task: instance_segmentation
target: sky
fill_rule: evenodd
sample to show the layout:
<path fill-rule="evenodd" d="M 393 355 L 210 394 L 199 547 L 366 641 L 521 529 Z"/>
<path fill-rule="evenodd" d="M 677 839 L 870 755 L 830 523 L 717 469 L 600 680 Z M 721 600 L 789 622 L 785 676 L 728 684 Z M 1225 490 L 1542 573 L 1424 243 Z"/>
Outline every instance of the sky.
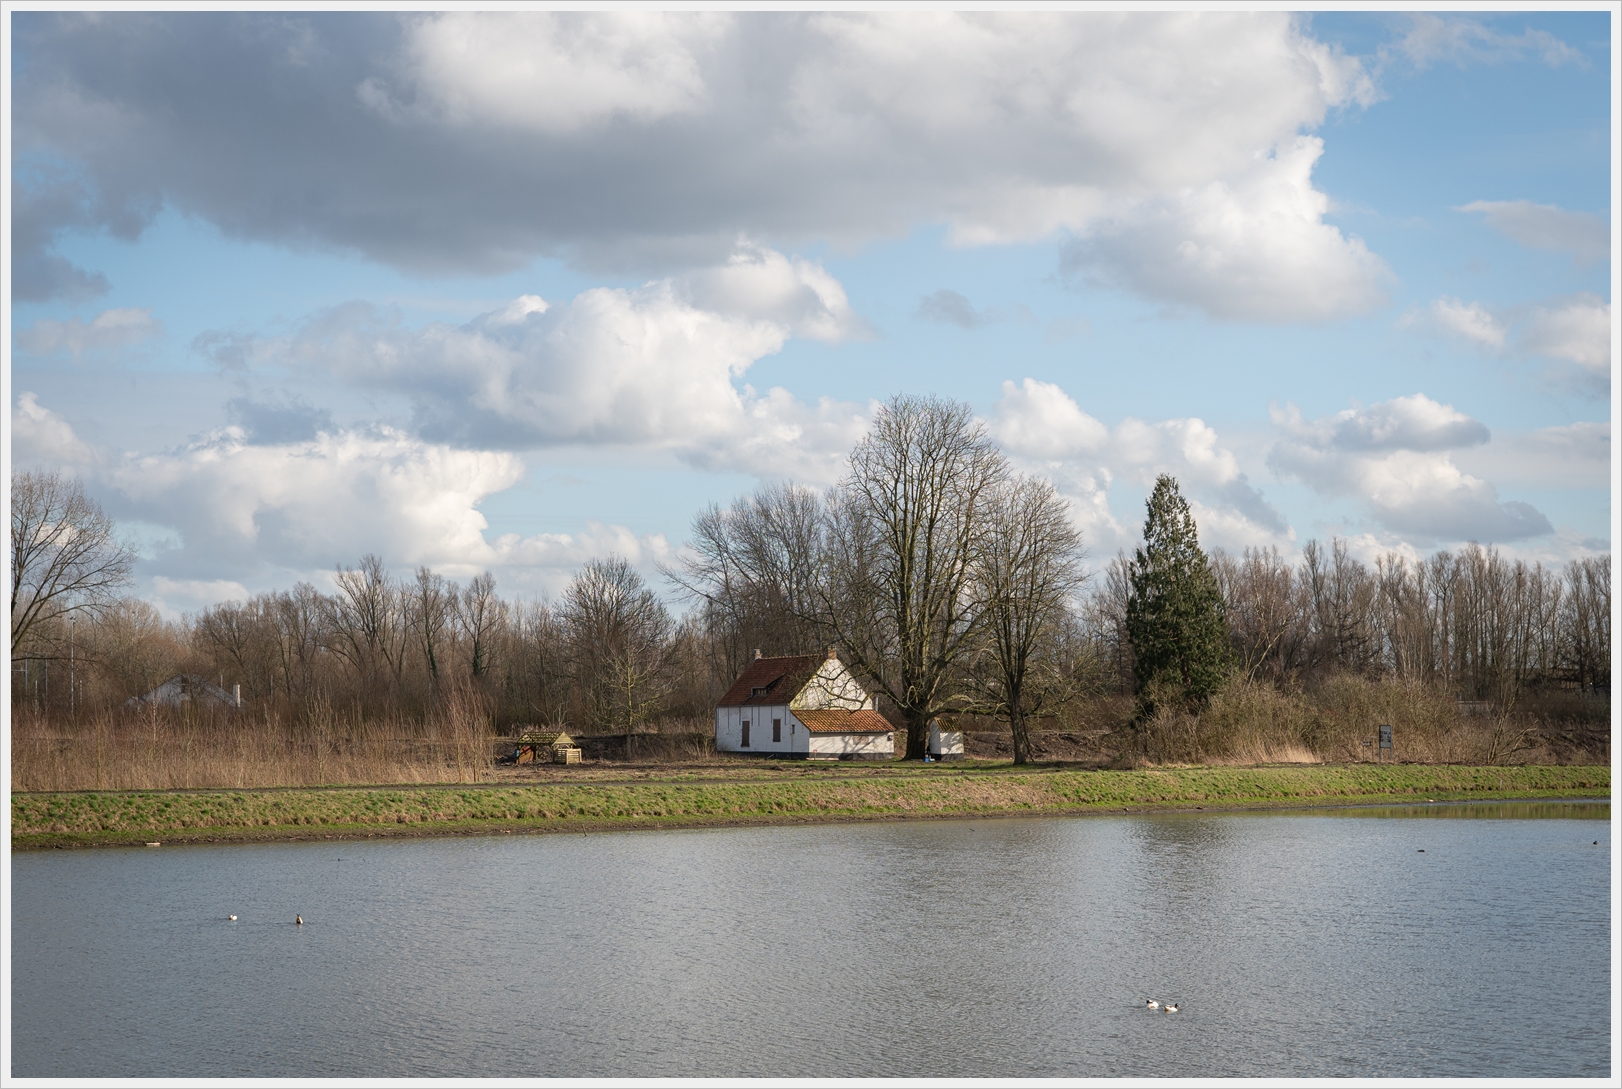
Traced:
<path fill-rule="evenodd" d="M 1557 565 L 1612 548 L 1611 423 L 1616 352 L 1611 13 L 1554 13 L 441 13 L 11 13 L 10 307 L 7 333 L 11 467 L 73 473 L 141 548 L 135 591 L 171 616 L 331 574 L 373 552 L 399 575 L 424 565 L 458 580 L 489 569 L 506 595 L 555 595 L 589 558 L 624 554 L 658 585 L 699 511 L 777 481 L 831 486 L 880 403 L 900 392 L 966 401 L 1018 469 L 1051 478 L 1068 501 L 1095 569 L 1138 542 L 1145 496 L 1161 472 L 1178 478 L 1208 549 L 1274 548 L 1293 560 L 1308 541 L 1341 538 L 1365 561 L 1489 543 L 1508 556 Z"/>

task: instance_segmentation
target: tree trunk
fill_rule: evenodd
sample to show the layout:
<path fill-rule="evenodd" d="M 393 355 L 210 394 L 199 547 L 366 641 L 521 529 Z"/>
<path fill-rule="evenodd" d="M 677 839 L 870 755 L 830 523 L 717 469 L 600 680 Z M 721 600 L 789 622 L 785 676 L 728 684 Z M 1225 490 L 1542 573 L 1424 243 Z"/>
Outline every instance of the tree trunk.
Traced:
<path fill-rule="evenodd" d="M 1030 763 L 1030 744 L 1028 731 L 1024 715 L 1017 708 L 1011 710 L 1009 718 L 1013 741 L 1014 765 L 1022 765 Z"/>
<path fill-rule="evenodd" d="M 907 735 L 905 760 L 923 760 L 927 753 L 929 726 L 929 717 L 917 714 L 907 714 Z"/>

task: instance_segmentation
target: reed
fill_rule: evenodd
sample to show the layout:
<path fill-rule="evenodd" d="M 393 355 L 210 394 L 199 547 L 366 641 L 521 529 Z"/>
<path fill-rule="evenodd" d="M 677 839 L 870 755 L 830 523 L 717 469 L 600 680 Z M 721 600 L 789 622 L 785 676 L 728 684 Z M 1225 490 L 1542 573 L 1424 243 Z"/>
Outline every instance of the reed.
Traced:
<path fill-rule="evenodd" d="M 289 715 L 268 707 L 255 714 L 203 709 L 150 707 L 103 711 L 74 726 L 19 710 L 13 717 L 11 736 L 11 786 L 13 791 L 144 790 L 321 786 L 393 783 L 476 783 L 489 779 L 494 757 L 486 708 L 472 695 L 452 694 L 426 720 L 365 717 L 357 707 L 339 707 L 319 699 Z"/>

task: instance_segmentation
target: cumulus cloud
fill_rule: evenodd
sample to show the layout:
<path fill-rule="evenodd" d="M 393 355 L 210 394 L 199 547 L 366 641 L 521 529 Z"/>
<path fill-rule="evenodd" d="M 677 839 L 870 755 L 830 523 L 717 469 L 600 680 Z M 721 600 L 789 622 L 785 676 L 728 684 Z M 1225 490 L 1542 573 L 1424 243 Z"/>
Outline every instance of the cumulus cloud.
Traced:
<path fill-rule="evenodd" d="M 1610 229 L 1604 221 L 1590 214 L 1568 211 L 1553 205 L 1537 204 L 1528 200 L 1508 201 L 1476 201 L 1459 207 L 1459 211 L 1484 214 L 1488 224 L 1519 244 L 1535 249 L 1570 253 L 1578 263 L 1588 263 L 1609 258 L 1610 251 Z"/>
<path fill-rule="evenodd" d="M 223 428 L 175 450 L 126 458 L 102 474 L 102 485 L 118 494 L 120 506 L 143 521 L 176 529 L 184 543 L 155 561 L 159 573 L 213 576 L 241 570 L 243 563 L 270 558 L 291 567 L 321 567 L 386 548 L 393 560 L 407 564 L 476 563 L 493 555 L 482 535 L 488 524 L 476 508 L 479 501 L 516 483 L 525 472 L 521 460 L 511 453 L 465 450 L 424 442 L 383 426 L 372 431 L 325 434 L 301 443 L 253 445 L 238 428 Z"/>
<path fill-rule="evenodd" d="M 398 102 L 385 78 L 372 77 L 359 84 L 359 100 L 392 120 L 425 119 L 451 124 L 480 124 L 528 130 L 551 136 L 570 134 L 620 118 L 644 124 L 699 109 L 708 97 L 700 59 L 725 37 L 728 21 L 724 15 L 704 14 L 693 17 L 647 11 L 591 13 L 446 13 L 406 18 L 398 73 L 412 101 Z"/>
<path fill-rule="evenodd" d="M 353 302 L 315 316 L 289 337 L 267 341 L 204 341 L 203 347 L 224 352 L 226 366 L 281 364 L 330 373 L 359 386 L 404 394 L 412 402 L 415 429 L 424 439 L 470 447 L 520 449 L 567 445 L 611 445 L 671 450 L 696 465 L 823 482 L 836 475 L 849 448 L 865 429 L 871 408 L 825 399 L 810 405 L 777 388 L 763 393 L 738 382 L 758 359 L 779 351 L 792 335 L 834 341 L 866 332 L 837 281 L 815 264 L 752 248 L 723 265 L 631 289 L 595 288 L 559 305 L 528 295 L 464 324 L 404 329 L 393 313 Z"/>
<path fill-rule="evenodd" d="M 83 199 L 20 207 L 14 229 L 44 257 L 66 225 L 137 230 L 165 204 L 241 238 L 342 249 L 410 270 L 511 270 L 544 253 L 590 267 L 656 273 L 723 260 L 740 236 L 853 243 L 942 222 L 959 245 L 1028 241 L 1067 230 L 1092 243 L 1073 263 L 1133 290 L 1228 317 L 1307 321 L 1365 309 L 1379 300 L 1380 261 L 1322 220 L 1326 202 L 1309 178 L 1321 145 L 1300 138 L 1334 109 L 1372 102 L 1375 89 L 1360 62 L 1317 40 L 1287 13 L 607 13 L 295 14 L 115 13 L 96 17 L 19 12 L 18 48 L 30 56 L 13 93 L 17 153 L 66 163 Z M 18 291 L 56 292 L 43 268 Z"/>
<path fill-rule="evenodd" d="M 104 351 L 137 343 L 161 335 L 162 323 L 152 317 L 151 309 L 123 308 L 103 311 L 87 323 L 77 316 L 64 321 L 41 320 L 16 334 L 17 345 L 24 351 L 37 356 L 52 356 L 67 353 L 76 359 L 88 352 Z"/>
<path fill-rule="evenodd" d="M 1490 352 L 1543 358 L 1557 365 L 1550 375 L 1595 396 L 1608 396 L 1612 353 L 1610 304 L 1592 294 L 1582 293 L 1529 306 L 1489 307 L 1479 302 L 1466 303 L 1450 296 L 1439 299 L 1423 312 L 1407 314 L 1401 323 L 1405 326 L 1428 326 Z"/>
<path fill-rule="evenodd" d="M 239 426 L 216 429 L 178 448 L 146 455 L 98 456 L 60 415 L 38 404 L 35 394 L 23 393 L 12 413 L 13 455 L 18 464 L 77 469 L 114 517 L 146 527 L 143 572 L 150 595 L 170 614 L 247 595 L 246 584 L 291 573 L 315 579 L 370 552 L 399 570 L 424 564 L 456 579 L 492 569 L 517 588 L 557 592 L 584 561 L 613 551 L 646 568 L 669 556 L 669 545 L 661 534 L 636 534 L 623 527 L 589 522 L 582 533 L 502 534 L 489 538 L 480 503 L 520 482 L 527 470 L 522 458 L 510 452 L 463 449 L 422 440 L 392 428 L 330 429 L 300 441 L 258 442 Z"/>
<path fill-rule="evenodd" d="M 1146 491 L 1162 471 L 1175 475 L 1185 489 L 1206 543 L 1235 548 L 1256 544 L 1288 544 L 1294 536 L 1287 522 L 1250 482 L 1232 451 L 1223 445 L 1216 431 L 1198 418 L 1173 419 L 1152 423 L 1128 417 L 1111 429 L 1084 411 L 1060 386 L 1028 378 L 1019 385 L 1005 381 L 990 426 L 999 444 L 1026 468 L 1047 475 L 1072 503 L 1072 512 L 1096 554 L 1101 547 L 1107 553 L 1130 544 L 1136 533 L 1116 518 L 1107 501 L 1114 482 L 1122 479 Z"/>
<path fill-rule="evenodd" d="M 1570 362 L 1595 374 L 1608 376 L 1611 364 L 1611 306 L 1596 296 L 1585 295 L 1535 308 L 1527 322 L 1521 341 L 1523 350 L 1546 358 Z"/>
<path fill-rule="evenodd" d="M 95 455 L 89 445 L 80 440 L 67 420 L 59 414 L 39 404 L 35 392 L 24 392 L 18 395 L 11 417 L 11 451 L 14 463 L 39 466 L 52 469 L 84 465 L 94 461 Z"/>
<path fill-rule="evenodd" d="M 1324 147 L 1317 137 L 1300 137 L 1270 156 L 1258 157 L 1245 172 L 1170 195 L 1138 203 L 1087 228 L 1064 248 L 1060 265 L 1067 273 L 1202 311 L 1220 319 L 1277 322 L 1331 319 L 1366 312 L 1384 302 L 1389 268 L 1356 237 L 1349 238 L 1324 220 L 1329 198 L 1312 187 L 1310 174 Z"/>
<path fill-rule="evenodd" d="M 1487 349 L 1500 350 L 1506 345 L 1507 323 L 1478 302 L 1464 303 L 1455 298 L 1445 296 L 1432 303 L 1429 314 L 1437 327 Z"/>
<path fill-rule="evenodd" d="M 1293 404 L 1273 409 L 1273 421 L 1284 433 L 1268 454 L 1268 464 L 1281 476 L 1299 479 L 1321 494 L 1359 498 L 1374 521 L 1395 532 L 1414 535 L 1426 541 L 1509 541 L 1544 535 L 1554 531 L 1545 516 L 1530 505 L 1519 501 L 1501 501 L 1493 484 L 1463 472 L 1454 461 L 1452 451 L 1486 443 L 1492 437 L 1486 427 L 1450 406 L 1436 402 L 1421 393 L 1308 421 Z"/>

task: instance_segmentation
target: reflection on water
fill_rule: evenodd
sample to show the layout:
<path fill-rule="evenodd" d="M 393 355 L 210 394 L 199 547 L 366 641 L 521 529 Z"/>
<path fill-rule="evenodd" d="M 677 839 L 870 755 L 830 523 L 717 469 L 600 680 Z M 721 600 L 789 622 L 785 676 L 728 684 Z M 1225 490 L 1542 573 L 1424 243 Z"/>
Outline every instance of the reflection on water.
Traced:
<path fill-rule="evenodd" d="M 1472 803 L 1290 814 L 1216 814 L 864 824 L 820 827 L 43 853 L 13 857 L 13 1075 L 75 1077 L 102 1075 L 915 1076 L 1603 1076 L 1609 1072 L 1609 803 Z M 1183 1003 L 1175 1016 L 1145 1011 L 1148 996 Z"/>

